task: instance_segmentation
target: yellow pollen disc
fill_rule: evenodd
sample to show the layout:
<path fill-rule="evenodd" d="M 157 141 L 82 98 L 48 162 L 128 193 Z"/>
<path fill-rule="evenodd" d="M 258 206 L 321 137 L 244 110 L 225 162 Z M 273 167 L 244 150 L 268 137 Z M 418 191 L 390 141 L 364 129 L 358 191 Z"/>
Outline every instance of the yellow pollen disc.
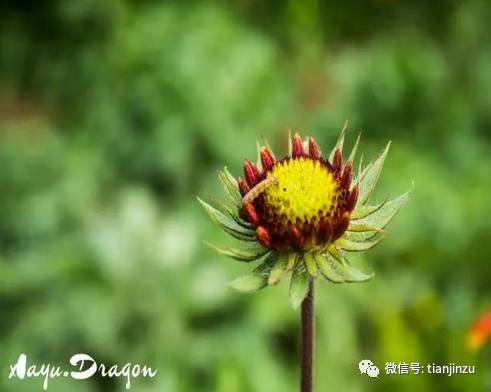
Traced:
<path fill-rule="evenodd" d="M 264 199 L 267 207 L 274 216 L 285 218 L 291 223 L 314 223 L 318 222 L 321 216 L 332 215 L 337 206 L 338 186 L 334 177 L 321 162 L 307 158 L 296 158 L 277 163 L 266 177 L 274 176 L 277 180 L 277 184 L 264 189 Z"/>

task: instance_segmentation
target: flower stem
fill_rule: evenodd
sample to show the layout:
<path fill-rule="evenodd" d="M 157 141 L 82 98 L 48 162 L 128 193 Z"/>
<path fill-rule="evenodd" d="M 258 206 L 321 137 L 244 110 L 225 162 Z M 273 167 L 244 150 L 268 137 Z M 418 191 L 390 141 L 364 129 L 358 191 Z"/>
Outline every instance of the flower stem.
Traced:
<path fill-rule="evenodd" d="M 314 341 L 315 337 L 314 324 L 314 283 L 311 279 L 308 295 L 303 301 L 301 307 L 302 333 L 301 376 L 301 392 L 312 392 L 313 388 L 313 374 L 314 352 Z"/>

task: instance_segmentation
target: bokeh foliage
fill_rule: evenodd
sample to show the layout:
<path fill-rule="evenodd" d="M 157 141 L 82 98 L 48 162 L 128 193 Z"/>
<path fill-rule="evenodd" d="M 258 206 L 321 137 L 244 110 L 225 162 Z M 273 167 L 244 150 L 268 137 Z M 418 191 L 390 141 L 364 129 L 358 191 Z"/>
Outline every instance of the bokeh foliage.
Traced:
<path fill-rule="evenodd" d="M 285 151 L 288 127 L 313 136 L 328 151 L 345 119 L 350 119 L 350 142 L 363 129 L 362 150 L 372 158 L 390 138 L 393 142 L 378 192 L 379 199 L 405 191 L 414 179 L 416 186 L 410 202 L 390 227 L 389 239 L 359 262 L 372 266 L 377 276 L 368 284 L 335 286 L 324 282 L 317 285 L 317 390 L 364 391 L 481 391 L 491 388 L 490 348 L 471 354 L 465 347 L 465 333 L 477 315 L 490 308 L 491 190 L 491 7 L 487 1 L 389 1 L 187 2 L 66 0 L 10 2 L 1 5 L 0 50 L 0 389 L 14 392 L 40 390 L 40 381 L 7 381 L 8 366 L 24 351 L 33 363 L 66 364 L 72 354 L 85 351 L 104 364 L 136 362 L 159 368 L 156 380 L 134 380 L 132 391 L 297 391 L 298 315 L 290 309 L 285 285 L 249 297 L 227 290 L 226 283 L 247 268 L 215 254 L 201 243 L 203 239 L 222 244 L 226 238 L 209 221 L 195 200 L 197 193 L 208 199 L 221 196 L 215 171 L 225 165 L 238 175 L 243 157 L 255 158 L 255 139 L 267 138 L 276 151 Z M 376 382 L 356 373 L 358 361 L 367 357 L 382 367 L 386 361 L 477 364 L 476 376 L 380 376 Z M 83 382 L 60 379 L 49 384 L 52 391 L 123 391 L 123 381 L 95 379 Z"/>

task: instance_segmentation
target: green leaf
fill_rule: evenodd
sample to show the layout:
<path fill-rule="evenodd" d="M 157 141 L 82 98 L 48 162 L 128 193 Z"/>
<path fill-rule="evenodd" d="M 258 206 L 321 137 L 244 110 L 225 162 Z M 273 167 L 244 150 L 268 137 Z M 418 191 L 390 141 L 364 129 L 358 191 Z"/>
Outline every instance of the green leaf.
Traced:
<path fill-rule="evenodd" d="M 237 181 L 230 173 L 226 167 L 218 173 L 219 178 L 221 182 L 226 193 L 234 203 L 237 207 L 241 206 L 242 200 L 242 196 L 241 196 L 238 188 Z"/>
<path fill-rule="evenodd" d="M 315 257 L 316 257 L 316 262 L 319 269 L 324 277 L 330 281 L 334 283 L 340 283 L 344 282 L 343 272 L 339 269 L 343 267 L 333 258 L 333 257 L 318 253 Z"/>
<path fill-rule="evenodd" d="M 313 252 L 308 252 L 303 255 L 304 262 L 307 270 L 310 275 L 314 278 L 318 278 L 318 270 L 317 266 Z"/>
<path fill-rule="evenodd" d="M 367 274 L 359 270 L 352 266 L 344 256 L 335 246 L 331 245 L 328 249 L 328 253 L 324 254 L 328 257 L 330 256 L 334 258 L 341 266 L 339 270 L 342 274 L 345 282 L 364 282 L 369 280 L 373 278 L 374 274 Z"/>
<path fill-rule="evenodd" d="M 270 252 L 261 264 L 250 273 L 239 277 L 230 282 L 229 286 L 237 291 L 245 293 L 254 292 L 259 290 L 267 286 L 268 279 L 271 271 L 276 261 L 277 256 L 275 252 Z"/>
<path fill-rule="evenodd" d="M 198 200 L 202 206 L 203 206 L 214 222 L 218 223 L 225 231 L 234 237 L 241 240 L 250 241 L 256 241 L 256 236 L 255 231 L 246 228 L 240 225 L 231 218 L 227 216 L 198 197 L 197 198 Z"/>
<path fill-rule="evenodd" d="M 297 263 L 297 265 L 293 272 L 291 279 L 290 286 L 290 298 L 292 306 L 295 310 L 299 307 L 307 295 L 309 291 L 310 287 L 311 278 L 305 268 L 304 263 Z"/>
<path fill-rule="evenodd" d="M 205 241 L 205 244 L 219 253 L 226 256 L 236 259 L 236 260 L 249 262 L 257 260 L 268 253 L 263 247 L 259 245 L 251 247 L 245 248 L 240 249 L 231 247 L 219 247 L 215 245 Z"/>
<path fill-rule="evenodd" d="M 353 252 L 358 252 L 365 251 L 371 249 L 377 245 L 384 237 L 380 236 L 379 238 L 373 241 L 355 242 L 343 237 L 342 237 L 336 241 L 336 246 L 341 249 L 346 251 Z"/>
<path fill-rule="evenodd" d="M 361 133 L 360 133 L 357 138 L 350 154 L 347 160 L 348 161 L 354 162 L 358 148 L 361 136 Z"/>
<path fill-rule="evenodd" d="M 329 162 L 331 162 L 332 163 L 334 155 L 337 149 L 340 148 L 342 150 L 344 143 L 345 134 L 348 123 L 348 121 L 345 121 L 345 122 L 342 129 L 341 130 L 337 140 L 336 144 L 332 150 L 329 156 Z"/>
<path fill-rule="evenodd" d="M 365 169 L 361 175 L 359 186 L 360 192 L 358 197 L 357 206 L 360 205 L 360 206 L 365 204 L 374 190 L 381 173 L 385 159 L 389 150 L 391 142 L 389 142 L 384 150 L 380 156 L 369 164 Z"/>
<path fill-rule="evenodd" d="M 383 202 L 376 205 L 370 206 L 367 205 L 363 206 L 358 206 L 351 214 L 351 221 L 356 220 L 367 217 L 368 216 L 380 209 L 387 201 L 387 199 L 383 201 Z"/>
<path fill-rule="evenodd" d="M 273 285 L 279 283 L 284 276 L 285 276 L 288 271 L 288 266 L 289 254 L 280 254 L 274 266 L 273 267 L 269 276 L 268 283 L 269 285 Z"/>

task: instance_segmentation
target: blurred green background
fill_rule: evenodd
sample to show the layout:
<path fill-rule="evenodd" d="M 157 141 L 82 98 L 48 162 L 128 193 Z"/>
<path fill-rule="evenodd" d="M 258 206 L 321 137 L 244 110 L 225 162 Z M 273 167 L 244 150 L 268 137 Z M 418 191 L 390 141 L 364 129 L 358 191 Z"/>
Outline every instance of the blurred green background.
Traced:
<path fill-rule="evenodd" d="M 491 347 L 470 353 L 466 345 L 467 330 L 478 315 L 491 308 L 491 202 L 491 4 L 486 1 L 365 0 L 345 1 L 152 1 L 93 0 L 7 1 L 0 5 L 0 390 L 13 392 L 42 390 L 41 380 L 8 380 L 8 368 L 23 351 L 31 364 L 52 363 L 67 366 L 70 355 L 85 351 L 103 364 L 143 363 L 159 369 L 156 379 L 134 379 L 131 391 L 280 391 L 298 391 L 299 315 L 290 308 L 287 284 L 252 295 L 236 294 L 225 285 L 250 267 L 216 255 L 201 242 L 227 243 L 227 236 L 211 223 L 194 197 L 223 197 L 216 173 L 225 165 L 238 176 L 243 158 L 256 158 L 256 140 L 266 138 L 278 153 L 285 151 L 288 128 L 316 137 L 323 150 L 328 152 L 345 120 L 349 119 L 348 145 L 363 130 L 362 152 L 373 158 L 390 138 L 393 142 L 376 198 L 403 193 L 414 179 L 416 186 L 410 202 L 392 223 L 387 240 L 364 258 L 377 274 L 368 284 L 346 285 L 317 284 L 316 391 L 489 391 L 491 387 Z M 387 361 L 476 364 L 474 376 L 382 376 L 376 381 L 358 373 L 358 360 L 369 358 L 382 368 Z M 49 391 L 123 391 L 124 380 L 95 378 L 85 381 L 61 379 L 49 383 Z"/>

